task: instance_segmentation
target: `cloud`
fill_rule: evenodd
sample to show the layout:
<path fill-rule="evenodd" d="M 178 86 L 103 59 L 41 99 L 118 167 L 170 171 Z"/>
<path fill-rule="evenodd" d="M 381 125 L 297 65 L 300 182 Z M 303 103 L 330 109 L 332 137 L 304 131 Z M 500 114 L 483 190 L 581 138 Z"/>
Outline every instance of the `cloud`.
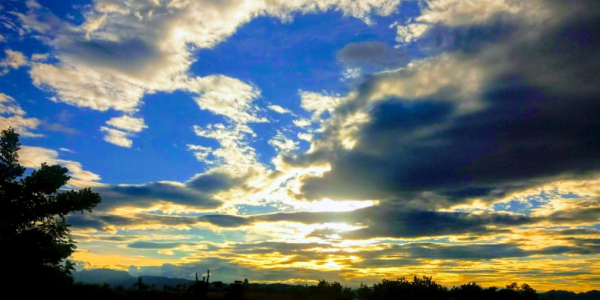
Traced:
<path fill-rule="evenodd" d="M 201 95 L 195 99 L 201 109 L 209 110 L 213 113 L 224 116 L 234 122 L 238 123 L 261 122 L 266 122 L 266 118 L 261 118 L 256 115 L 258 109 L 250 104 L 260 96 L 260 90 L 239 80 L 225 76 L 219 75 L 212 75 L 214 76 L 199 77 L 187 83 L 187 89 Z"/>
<path fill-rule="evenodd" d="M 408 63 L 408 55 L 402 50 L 395 49 L 386 43 L 374 41 L 368 42 L 352 43 L 345 46 L 337 53 L 337 59 L 350 67 L 365 67 L 388 68 L 396 68 Z"/>
<path fill-rule="evenodd" d="M 247 137 L 256 135 L 251 128 L 243 124 L 238 124 L 226 125 L 218 123 L 218 124 L 210 124 L 206 127 L 194 126 L 195 133 L 200 137 L 215 139 L 220 144 L 221 148 L 212 151 L 209 156 L 205 154 L 207 149 L 195 147 L 189 149 L 201 155 L 195 155 L 209 165 L 213 166 L 213 170 L 219 170 L 228 174 L 247 174 L 253 170 L 263 170 L 264 166 L 258 162 L 256 151 L 248 144 Z"/>
<path fill-rule="evenodd" d="M 180 243 L 166 243 L 146 242 L 135 242 L 128 245 L 129 248 L 140 249 L 173 249 L 186 244 Z"/>
<path fill-rule="evenodd" d="M 19 152 L 19 161 L 25 168 L 39 168 L 43 162 L 52 165 L 57 164 L 69 169 L 68 175 L 72 178 L 67 182 L 67 186 L 78 188 L 87 187 L 99 187 L 104 185 L 100 183 L 99 184 L 100 176 L 92 172 L 83 169 L 82 165 L 78 162 L 70 160 L 59 159 L 59 152 L 50 149 L 38 147 L 22 146 Z"/>
<path fill-rule="evenodd" d="M 131 133 L 102 126 L 100 128 L 102 132 L 106 134 L 104 138 L 105 141 L 118 146 L 127 148 L 131 148 L 131 147 L 133 143 L 131 139 L 130 140 Z"/>
<path fill-rule="evenodd" d="M 370 15 L 391 15 L 400 4 L 400 0 L 363 0 L 351 3 L 337 0 L 307 0 L 291 2 L 279 1 L 229 1 L 217 3 L 210 1 L 176 2 L 155 2 L 138 0 L 121 3 L 105 0 L 99 0 L 84 13 L 85 21 L 79 26 L 59 19 L 40 5 L 30 6 L 27 13 L 17 15 L 24 29 L 48 34 L 47 42 L 55 51 L 58 62 L 54 64 L 33 63 L 30 74 L 37 86 L 56 93 L 56 101 L 103 111 L 110 109 L 132 111 L 138 107 L 143 96 L 161 91 L 185 90 L 200 93 L 197 102 L 201 108 L 236 119 L 243 119 L 247 122 L 264 120 L 247 111 L 248 102 L 257 96 L 255 88 L 249 90 L 234 80 L 218 75 L 199 78 L 188 78 L 188 71 L 193 61 L 192 48 L 212 48 L 236 32 L 237 28 L 259 16 L 272 16 L 289 22 L 295 13 L 314 13 L 334 9 L 370 23 Z M 232 89 L 241 94 L 231 95 Z"/>
<path fill-rule="evenodd" d="M 342 75 L 343 77 L 341 80 L 343 81 L 360 78 L 362 71 L 360 68 L 346 68 L 343 73 Z"/>
<path fill-rule="evenodd" d="M 207 173 L 198 175 L 191 179 L 187 184 L 190 188 L 207 192 L 211 193 L 228 190 L 232 188 L 237 185 L 242 183 L 242 180 L 239 178 L 233 178 L 229 175 L 225 173 L 217 172 Z"/>
<path fill-rule="evenodd" d="M 488 213 L 482 214 L 451 212 L 440 212 L 420 210 L 404 210 L 385 205 L 365 208 L 344 212 L 311 212 L 279 213 L 248 216 L 244 217 L 227 215 L 211 215 L 200 218 L 216 226 L 225 227 L 238 227 L 261 222 L 295 222 L 305 224 L 315 224 L 338 223 L 361 226 L 357 229 L 343 232 L 334 232 L 345 239 L 364 240 L 376 238 L 413 238 L 460 235 L 475 236 L 495 235 L 501 233 L 509 233 L 511 228 L 534 224 L 542 220 L 521 215 L 513 215 L 502 213 Z M 327 232 L 318 228 L 309 235 L 318 236 Z"/>
<path fill-rule="evenodd" d="M 472 0 L 468 1 L 454 0 L 425 0 L 425 9 L 421 11 L 421 15 L 414 19 L 414 21 L 406 25 L 401 25 L 397 27 L 397 42 L 410 43 L 423 36 L 436 25 L 440 24 L 451 27 L 470 25 L 478 25 L 506 15 L 512 16 L 516 16 L 522 20 L 530 22 L 540 21 L 548 18 L 550 14 L 550 10 L 545 1 L 501 0 Z"/>
<path fill-rule="evenodd" d="M 439 208 L 480 199 L 489 202 L 501 199 L 513 192 L 565 179 L 592 179 L 600 167 L 596 162 L 597 130 L 600 126 L 591 112 L 598 109 L 598 77 L 593 75 L 591 66 L 598 67 L 600 46 L 592 36 L 569 35 L 564 32 L 588 32 L 597 25 L 591 16 L 584 21 L 580 19 L 566 19 L 559 25 L 539 31 L 518 31 L 525 36 L 514 36 L 469 56 L 460 51 L 411 63 L 405 69 L 378 74 L 365 82 L 353 97 L 334 111 L 319 141 L 313 141 L 314 149 L 303 156 L 286 157 L 286 162 L 304 165 L 318 159 L 330 162 L 332 170 L 319 177 L 306 180 L 301 192 L 309 199 L 329 198 L 336 199 L 395 199 L 399 202 L 422 207 Z M 347 120 L 357 112 L 367 113 L 366 121 L 348 134 L 341 134 Z M 341 155 L 337 152 L 345 137 L 356 142 Z M 552 40 L 552 44 L 542 44 L 543 40 Z M 547 64 L 565 68 L 546 68 Z"/>
<path fill-rule="evenodd" d="M 19 68 L 28 64 L 27 58 L 20 52 L 11 50 L 6 48 L 5 52 L 6 56 L 0 63 L 0 76 L 9 73 L 10 68 L 15 69 L 19 69 Z"/>
<path fill-rule="evenodd" d="M 107 121 L 106 124 L 110 125 L 119 129 L 122 129 L 131 132 L 139 132 L 149 127 L 143 122 L 145 121 L 141 118 L 136 118 L 128 116 L 119 117 L 113 118 Z"/>
<path fill-rule="evenodd" d="M 300 90 L 299 93 L 301 100 L 301 107 L 305 110 L 313 113 L 313 119 L 319 119 L 323 113 L 327 111 L 332 112 L 336 107 L 342 103 L 345 99 L 339 95 L 334 95 L 322 94 Z"/>
<path fill-rule="evenodd" d="M 70 135 L 75 135 L 79 133 L 80 132 L 76 129 L 63 125 L 59 123 L 54 123 L 42 122 L 42 126 L 44 130 L 52 131 L 54 132 L 58 132 Z"/>
<path fill-rule="evenodd" d="M 140 213 L 125 215 L 95 213 L 90 215 L 73 214 L 68 217 L 68 223 L 76 228 L 83 229 L 90 229 L 108 232 L 113 234 L 118 232 L 118 230 L 137 230 L 177 228 L 180 229 L 188 229 L 202 222 L 196 217 L 175 216 L 161 215 L 156 215 L 144 213 Z M 100 193 L 104 192 L 100 189 Z M 98 211 L 98 208 L 94 210 Z"/>
<path fill-rule="evenodd" d="M 106 210 L 121 206 L 130 207 L 148 208 L 161 203 L 168 203 L 182 205 L 194 208 L 217 208 L 221 203 L 213 198 L 210 193 L 206 193 L 196 189 L 192 189 L 185 184 L 174 182 L 156 182 L 142 185 L 120 185 L 107 187 L 95 190 L 101 194 L 103 200 L 99 208 Z"/>
<path fill-rule="evenodd" d="M 278 105 L 269 105 L 268 108 L 269 109 L 276 112 L 280 114 L 289 114 L 293 115 L 293 113 L 291 110 L 287 109 L 284 108 Z"/>
<path fill-rule="evenodd" d="M 306 119 L 296 119 L 298 120 L 293 120 L 294 125 L 298 127 L 307 127 L 311 125 L 313 123 L 310 120 Z"/>
<path fill-rule="evenodd" d="M 206 215 L 199 218 L 203 221 L 222 227 L 239 227 L 245 225 L 249 225 L 251 222 L 247 218 L 235 216 L 227 215 Z"/>
<path fill-rule="evenodd" d="M 311 142 L 313 138 L 313 135 L 312 134 L 302 133 L 298 133 L 298 139 L 304 140 L 308 142 Z"/>
<path fill-rule="evenodd" d="M 188 150 L 193 152 L 197 160 L 203 162 L 209 162 L 208 156 L 210 155 L 213 150 L 211 147 L 204 147 L 206 146 L 188 144 L 187 147 Z"/>
<path fill-rule="evenodd" d="M 0 114 L 7 115 L 5 114 L 14 115 L 18 115 L 20 116 L 25 115 L 25 111 L 23 111 L 17 101 L 13 98 L 5 94 L 1 93 L 0 94 Z"/>
<path fill-rule="evenodd" d="M 52 100 L 63 102 L 74 106 L 90 108 L 95 110 L 104 111 L 111 109 L 123 111 L 133 111 L 137 105 L 144 92 L 142 88 L 134 83 L 120 78 L 116 75 L 104 74 L 94 70 L 72 64 L 65 63 L 59 68 L 53 65 L 38 63 L 34 63 L 30 71 L 30 75 L 35 85 L 40 88 L 56 92 L 58 97 Z"/>
<path fill-rule="evenodd" d="M 459 99 L 463 100 L 466 109 L 479 107 L 475 101 L 468 101 L 469 97 L 475 96 L 484 80 L 489 76 L 485 67 L 493 68 L 494 66 L 485 66 L 476 59 L 462 57 L 458 55 L 445 54 L 439 56 L 413 61 L 404 68 L 378 74 L 370 83 L 364 97 L 369 101 L 384 101 L 393 98 L 399 98 L 406 101 L 422 99 L 429 97 L 433 100 L 452 101 Z M 442 93 L 447 97 L 437 97 Z"/>
<path fill-rule="evenodd" d="M 134 142 L 129 138 L 135 134 L 133 133 L 138 133 L 149 127 L 144 123 L 144 119 L 140 118 L 136 118 L 125 115 L 126 116 L 112 118 L 106 122 L 106 124 L 115 127 L 119 129 L 115 129 L 101 126 L 101 131 L 106 133 L 104 140 L 112 144 L 123 147 L 130 148 Z"/>
<path fill-rule="evenodd" d="M 594 229 L 581 228 L 579 229 L 570 229 L 560 230 L 559 229 L 558 234 L 571 236 L 572 235 L 600 235 L 600 230 Z"/>
<path fill-rule="evenodd" d="M 31 56 L 31 60 L 35 62 L 44 61 L 45 61 L 49 58 L 49 54 L 45 53 L 47 54 L 34 54 Z"/>
<path fill-rule="evenodd" d="M 41 122 L 39 119 L 33 118 L 23 118 L 26 113 L 15 99 L 5 94 L 0 93 L 0 130 L 4 130 L 11 127 L 23 137 L 41 137 L 41 134 L 32 133 L 31 130 L 37 129 Z"/>
<path fill-rule="evenodd" d="M 288 152 L 297 149 L 297 148 L 300 143 L 293 140 L 288 138 L 280 131 L 278 131 L 276 136 L 269 140 L 269 144 L 278 150 L 284 152 Z"/>
<path fill-rule="evenodd" d="M 221 206 L 222 202 L 214 197 L 215 194 L 233 187 L 243 182 L 242 178 L 221 172 L 212 172 L 196 176 L 184 183 L 164 181 L 137 185 L 126 185 L 126 184 L 107 186 L 95 189 L 102 197 L 102 203 L 97 206 L 95 211 L 109 211 L 121 207 L 131 208 L 135 209 L 139 208 L 143 211 L 153 207 L 157 210 L 167 211 L 173 209 L 180 212 L 187 209 L 191 211 L 195 209 L 200 210 L 215 209 Z M 173 207 L 178 205 L 183 207 Z"/>

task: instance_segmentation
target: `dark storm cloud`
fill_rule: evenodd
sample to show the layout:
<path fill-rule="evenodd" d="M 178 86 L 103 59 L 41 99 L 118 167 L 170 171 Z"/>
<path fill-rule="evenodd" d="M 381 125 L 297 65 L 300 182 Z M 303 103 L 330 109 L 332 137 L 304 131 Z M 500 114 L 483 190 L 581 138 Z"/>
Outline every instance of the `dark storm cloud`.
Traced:
<path fill-rule="evenodd" d="M 353 231 L 342 232 L 326 229 L 315 230 L 307 236 L 331 239 L 333 234 L 338 235 L 345 239 L 396 238 L 410 238 L 461 235 L 475 239 L 480 236 L 508 233 L 513 229 L 520 226 L 529 226 L 548 221 L 556 225 L 561 224 L 588 223 L 600 220 L 600 210 L 596 208 L 557 211 L 547 216 L 534 217 L 516 214 L 494 213 L 441 212 L 400 208 L 385 204 L 378 206 L 370 207 L 348 212 L 315 212 L 281 213 L 248 216 L 244 217 L 228 215 L 206 215 L 198 217 L 192 217 L 146 214 L 138 214 L 126 216 L 96 214 L 92 215 L 73 215 L 68 217 L 68 222 L 77 228 L 90 228 L 98 230 L 104 230 L 114 227 L 151 226 L 204 226 L 205 222 L 219 227 L 235 229 L 242 226 L 251 225 L 257 222 L 293 222 L 307 224 L 343 223 L 364 227 Z M 246 251 L 260 250 L 265 253 L 269 252 L 268 247 L 275 249 L 286 250 L 286 244 L 265 243 L 246 248 Z M 598 230 L 583 229 L 575 230 L 548 231 L 548 234 L 561 235 L 595 234 Z M 307 244 L 290 244 L 291 250 Z M 309 247 L 318 247 L 318 244 L 310 244 Z"/>
<path fill-rule="evenodd" d="M 510 38 L 522 33 L 518 30 L 531 30 L 531 28 L 521 28 L 517 25 L 519 21 L 507 15 L 497 15 L 497 17 L 492 19 L 486 23 L 474 25 L 448 27 L 441 25 L 433 25 L 419 40 L 417 45 L 421 51 L 429 55 L 435 55 L 444 52 L 462 52 L 473 56 L 486 47 L 496 43 L 501 43 Z"/>
<path fill-rule="evenodd" d="M 145 226 L 155 225 L 160 226 L 191 226 L 203 222 L 199 217 L 187 217 L 163 215 L 141 214 L 136 214 L 129 216 L 123 216 L 103 214 L 87 214 L 85 215 L 74 215 L 68 216 L 68 223 L 77 228 L 87 228 L 99 230 L 105 230 L 111 226 L 118 227 Z"/>
<path fill-rule="evenodd" d="M 469 234 L 484 235 L 495 234 L 505 232 L 510 232 L 510 228 L 531 223 L 533 221 L 528 217 L 517 215 L 491 214 L 481 214 L 483 215 L 454 212 L 446 212 L 418 211 L 396 212 L 381 208 L 376 212 L 365 219 L 363 224 L 368 224 L 367 228 L 360 229 L 343 233 L 342 237 L 349 239 L 367 239 L 377 237 L 410 238 L 433 236 L 440 236 Z M 498 226 L 505 229 L 495 229 Z"/>
<path fill-rule="evenodd" d="M 556 255 L 561 254 L 584 255 L 595 255 L 600 254 L 600 239 L 588 238 L 589 239 L 575 238 L 567 238 L 563 239 L 573 245 L 567 246 L 555 246 L 546 248 L 536 251 L 532 251 L 533 254 L 542 255 Z"/>
<path fill-rule="evenodd" d="M 502 258 L 523 257 L 531 255 L 526 251 L 513 244 L 497 244 L 475 245 L 447 246 L 435 244 L 414 244 L 406 247 L 409 253 L 414 257 L 432 259 L 455 259 L 478 260 L 485 260 Z"/>
<path fill-rule="evenodd" d="M 204 192 L 211 193 L 220 191 L 227 190 L 241 183 L 243 180 L 239 178 L 233 178 L 227 174 L 215 172 L 214 173 L 204 174 L 198 176 L 189 181 L 187 184 L 190 188 Z"/>
<path fill-rule="evenodd" d="M 120 185 L 96 188 L 94 190 L 102 195 L 102 202 L 95 210 L 108 210 L 120 206 L 148 207 L 156 204 L 161 201 L 198 208 L 210 209 L 219 207 L 222 203 L 211 195 L 218 192 L 229 189 L 237 185 L 242 184 L 244 180 L 240 178 L 234 178 L 222 173 L 212 173 L 198 176 L 183 184 L 167 182 L 155 182 L 142 185 Z"/>
<path fill-rule="evenodd" d="M 283 221 L 310 224 L 335 223 L 345 223 L 353 225 L 365 226 L 366 228 L 340 233 L 343 238 L 350 239 L 366 239 L 379 237 L 412 238 L 431 236 L 439 236 L 469 234 L 493 234 L 510 231 L 509 228 L 524 225 L 532 224 L 540 220 L 525 216 L 500 213 L 491 213 L 475 214 L 459 212 L 439 212 L 396 208 L 392 206 L 383 205 L 346 212 L 315 212 L 281 213 L 243 217 L 223 215 L 213 215 L 200 217 L 201 220 L 223 227 L 237 227 L 257 222 L 276 222 Z M 317 230 L 310 236 L 325 236 L 338 232 Z M 507 229 L 502 230 L 493 228 L 499 226 Z"/>
<path fill-rule="evenodd" d="M 207 215 L 200 217 L 200 220 L 216 225 L 220 227 L 239 227 L 245 225 L 247 225 L 251 223 L 249 219 L 247 218 L 229 215 Z"/>
<path fill-rule="evenodd" d="M 361 128 L 355 148 L 349 151 L 332 155 L 332 170 L 320 178 L 308 179 L 302 189 L 309 199 L 329 198 L 398 199 L 404 202 L 422 203 L 431 200 L 433 208 L 466 202 L 473 198 L 494 199 L 505 196 L 510 192 L 561 178 L 583 178 L 600 171 L 600 118 L 596 117 L 600 109 L 600 36 L 600 15 L 596 10 L 564 19 L 558 24 L 549 24 L 547 28 L 536 28 L 540 32 L 532 38 L 524 35 L 525 29 L 518 30 L 519 35 L 503 40 L 499 46 L 488 46 L 476 55 L 458 50 L 457 58 L 468 60 L 478 59 L 489 65 L 490 79 L 484 83 L 478 101 L 485 106 L 475 112 L 459 113 L 460 103 L 446 89 L 425 99 L 394 99 L 374 105 L 370 112 L 371 122 Z M 364 84 L 358 99 L 367 99 L 383 76 L 398 76 L 394 74 L 384 74 Z M 591 4 L 586 1 L 578 1 L 579 4 Z M 458 85 L 463 78 L 455 78 Z M 353 109 L 349 104 L 344 109 Z"/>
<path fill-rule="evenodd" d="M 395 49 L 386 43 L 373 41 L 371 42 L 364 42 L 348 44 L 337 53 L 338 60 L 351 67 L 367 67 L 390 68 L 395 68 L 405 64 L 408 62 L 408 55 L 402 50 Z"/>
<path fill-rule="evenodd" d="M 561 235 L 570 235 L 568 236 L 575 235 L 600 235 L 600 230 L 594 229 L 587 229 L 583 228 L 581 229 L 567 229 L 563 230 L 553 231 L 551 232 Z"/>
<path fill-rule="evenodd" d="M 527 257 L 541 255 L 558 255 L 562 254 L 583 255 L 592 255 L 600 253 L 600 245 L 589 245 L 590 241 L 585 241 L 575 240 L 571 246 L 555 246 L 544 248 L 537 250 L 526 250 L 522 248 L 517 244 L 508 243 L 492 244 L 482 244 L 456 245 L 436 243 L 414 243 L 402 245 L 395 245 L 385 249 L 361 253 L 368 263 L 377 263 L 378 260 L 385 259 L 394 259 L 409 261 L 420 259 L 465 260 L 487 260 L 509 258 Z"/>
<path fill-rule="evenodd" d="M 106 235 L 84 234 L 71 234 L 72 237 L 79 242 L 102 241 L 119 243 L 122 242 L 131 242 L 142 239 L 144 236 L 130 235 Z"/>
<path fill-rule="evenodd" d="M 563 210 L 554 212 L 545 219 L 553 223 L 583 223 L 600 222 L 600 208 L 577 208 L 570 210 Z"/>

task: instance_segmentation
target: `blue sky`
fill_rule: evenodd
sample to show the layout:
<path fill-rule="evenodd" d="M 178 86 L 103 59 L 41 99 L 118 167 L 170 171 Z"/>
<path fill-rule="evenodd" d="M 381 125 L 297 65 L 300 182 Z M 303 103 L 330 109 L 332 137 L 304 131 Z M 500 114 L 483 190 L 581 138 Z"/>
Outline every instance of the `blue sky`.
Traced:
<path fill-rule="evenodd" d="M 450 285 L 473 280 L 488 285 L 503 285 L 518 279 L 542 290 L 560 285 L 564 289 L 587 290 L 599 279 L 591 270 L 598 267 L 600 210 L 598 119 L 598 37 L 594 30 L 597 17 L 592 1 L 578 0 L 572 5 L 549 0 L 356 0 L 236 1 L 174 0 L 0 1 L 0 129 L 13 127 L 22 135 L 21 163 L 31 169 L 45 162 L 67 166 L 73 177 L 65 188 L 92 187 L 104 200 L 91 214 L 70 216 L 79 250 L 72 257 L 81 268 L 115 268 L 137 273 L 191 278 L 198 268 L 209 268 L 223 281 L 249 277 L 254 281 L 302 282 L 324 278 L 350 284 L 436 272 L 439 282 Z M 563 283 L 561 271 L 574 271 Z M 525 271 L 515 275 L 514 265 Z"/>

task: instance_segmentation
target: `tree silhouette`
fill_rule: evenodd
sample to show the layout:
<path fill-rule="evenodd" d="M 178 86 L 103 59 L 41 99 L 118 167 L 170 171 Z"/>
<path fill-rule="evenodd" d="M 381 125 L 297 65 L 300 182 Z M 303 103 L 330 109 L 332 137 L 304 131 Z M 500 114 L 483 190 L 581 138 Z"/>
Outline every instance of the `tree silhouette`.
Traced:
<path fill-rule="evenodd" d="M 57 288 L 73 282 L 70 273 L 74 264 L 66 260 L 74 251 L 76 247 L 69 235 L 70 231 L 65 219 L 68 213 L 90 211 L 101 201 L 100 195 L 87 188 L 79 190 L 60 190 L 70 178 L 67 174 L 69 170 L 61 166 L 42 164 L 40 168 L 24 176 L 26 169 L 18 163 L 18 151 L 20 150 L 19 135 L 10 128 L 0 133 L 0 241 L 9 272 L 5 272 L 14 288 L 19 287 L 19 283 L 37 278 L 36 287 Z"/>

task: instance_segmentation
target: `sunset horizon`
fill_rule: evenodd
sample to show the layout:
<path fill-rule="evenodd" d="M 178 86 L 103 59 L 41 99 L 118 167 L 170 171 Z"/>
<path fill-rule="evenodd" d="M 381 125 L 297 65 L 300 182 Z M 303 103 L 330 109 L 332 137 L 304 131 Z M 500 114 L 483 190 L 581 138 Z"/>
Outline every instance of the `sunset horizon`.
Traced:
<path fill-rule="evenodd" d="M 18 162 L 27 169 L 20 179 L 46 164 L 66 167 L 70 177 L 59 193 L 90 188 L 102 201 L 69 211 L 65 219 L 76 247 L 68 259 L 77 271 L 101 269 L 125 271 L 133 277 L 159 276 L 192 280 L 210 270 L 211 281 L 231 282 L 247 279 L 252 283 L 318 284 L 321 279 L 353 288 L 401 278 L 432 276 L 435 282 L 448 288 L 474 282 L 481 286 L 503 288 L 512 283 L 527 284 L 539 292 L 562 290 L 580 293 L 600 289 L 600 25 L 600 5 L 591 0 L 73 0 L 1 0 L 0 5 L 0 128 L 9 139 L 9 127 L 19 134 Z"/>

